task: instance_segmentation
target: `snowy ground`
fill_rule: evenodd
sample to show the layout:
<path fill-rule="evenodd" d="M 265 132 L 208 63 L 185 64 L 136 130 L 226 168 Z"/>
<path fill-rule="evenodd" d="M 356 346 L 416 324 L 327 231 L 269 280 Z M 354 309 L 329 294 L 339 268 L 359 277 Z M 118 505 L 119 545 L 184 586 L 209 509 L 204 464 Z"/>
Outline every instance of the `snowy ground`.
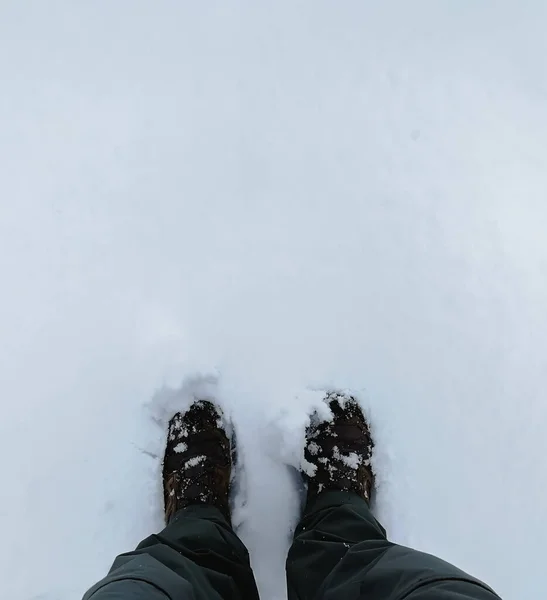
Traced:
<path fill-rule="evenodd" d="M 208 384 L 235 418 L 246 462 L 249 494 L 242 534 L 250 548 L 264 600 L 284 597 L 283 563 L 297 502 L 284 462 L 294 460 L 308 409 L 317 400 L 313 388 L 335 386 L 357 390 L 369 408 L 374 427 L 379 485 L 377 513 L 394 540 L 436 553 L 485 579 L 508 600 L 529 600 L 545 596 L 547 368 L 547 82 L 547 5 L 541 1 L 300 1 L 252 2 L 5 0 L 0 4 L 0 379 L 1 399 L 0 596 L 14 600 L 73 600 L 105 573 L 113 558 L 162 525 L 159 466 L 163 433 L 152 419 L 186 378 L 200 372 L 217 381 Z"/>

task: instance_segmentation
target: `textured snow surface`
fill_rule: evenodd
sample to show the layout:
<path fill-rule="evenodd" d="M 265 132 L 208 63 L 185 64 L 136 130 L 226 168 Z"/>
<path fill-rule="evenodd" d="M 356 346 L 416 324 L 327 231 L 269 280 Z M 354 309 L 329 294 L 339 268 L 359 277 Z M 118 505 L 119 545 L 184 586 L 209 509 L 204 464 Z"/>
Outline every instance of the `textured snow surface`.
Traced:
<path fill-rule="evenodd" d="M 246 470 L 237 520 L 251 553 L 264 600 L 284 597 L 284 558 L 299 504 L 288 464 L 298 464 L 307 417 L 326 387 L 348 388 L 359 395 L 373 423 L 379 488 L 376 513 L 394 540 L 435 553 L 486 580 L 508 600 L 545 598 L 547 367 L 547 5 L 542 0 L 504 1 L 237 1 L 51 0 L 47 2 L 6 0 L 0 3 L 0 387 L 1 393 L 0 596 L 12 600 L 74 600 L 106 572 L 116 554 L 128 550 L 162 525 L 161 462 L 167 419 L 194 395 L 217 397 L 236 426 Z"/>

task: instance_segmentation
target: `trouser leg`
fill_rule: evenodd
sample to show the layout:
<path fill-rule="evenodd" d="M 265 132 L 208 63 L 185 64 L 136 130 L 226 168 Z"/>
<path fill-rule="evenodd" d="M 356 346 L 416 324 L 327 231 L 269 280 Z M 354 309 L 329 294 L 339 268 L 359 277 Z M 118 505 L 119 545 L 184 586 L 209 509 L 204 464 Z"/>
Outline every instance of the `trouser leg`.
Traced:
<path fill-rule="evenodd" d="M 290 550 L 287 565 L 289 600 L 350 600 L 354 598 L 363 598 L 368 600 L 492 600 L 499 597 L 484 584 L 448 563 L 433 556 L 391 543 L 387 540 L 385 531 L 372 514 L 366 502 L 355 493 L 327 491 L 320 494 L 312 504 L 307 507 L 301 522 L 296 531 L 293 544 Z"/>
<path fill-rule="evenodd" d="M 219 510 L 211 506 L 197 505 L 180 510 L 163 531 L 144 540 L 135 551 L 117 556 L 108 575 L 85 594 L 84 600 L 254 600 L 258 600 L 258 594 L 247 550 Z"/>

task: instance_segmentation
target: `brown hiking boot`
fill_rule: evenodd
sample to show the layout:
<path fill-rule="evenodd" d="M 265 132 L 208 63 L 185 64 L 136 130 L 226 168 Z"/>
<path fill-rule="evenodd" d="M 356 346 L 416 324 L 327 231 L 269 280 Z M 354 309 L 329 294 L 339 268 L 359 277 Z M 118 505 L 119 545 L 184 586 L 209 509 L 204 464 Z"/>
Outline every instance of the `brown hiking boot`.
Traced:
<path fill-rule="evenodd" d="M 169 423 L 167 444 L 163 466 L 163 478 L 166 522 L 170 521 L 178 510 L 194 504 L 208 504 L 216 506 L 230 522 L 231 518 L 229 503 L 230 484 L 232 464 L 231 443 L 224 426 L 221 411 L 210 401 L 197 401 L 184 413 L 176 413 Z"/>
<path fill-rule="evenodd" d="M 353 491 L 370 503 L 371 493 L 374 486 L 374 477 L 371 465 L 371 459 L 373 444 L 369 428 L 361 408 L 353 397 L 331 391 L 325 398 L 332 412 L 333 420 L 320 420 L 316 412 L 306 433 L 305 460 L 313 466 L 304 476 L 308 483 L 308 502 L 324 490 Z"/>

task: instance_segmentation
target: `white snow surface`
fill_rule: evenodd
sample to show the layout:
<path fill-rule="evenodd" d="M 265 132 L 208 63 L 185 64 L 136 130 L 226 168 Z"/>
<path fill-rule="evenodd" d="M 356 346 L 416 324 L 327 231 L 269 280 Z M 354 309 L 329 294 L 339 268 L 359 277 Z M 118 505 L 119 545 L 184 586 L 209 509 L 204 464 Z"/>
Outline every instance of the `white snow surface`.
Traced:
<path fill-rule="evenodd" d="M 241 535 L 249 547 L 263 600 L 284 598 L 284 562 L 299 502 L 287 464 L 299 464 L 305 422 L 326 388 L 345 388 L 359 395 L 373 424 L 378 491 L 375 511 L 393 540 L 436 554 L 484 579 L 508 600 L 545 597 L 547 366 L 547 4 L 540 0 L 432 1 L 237 1 L 51 0 L 47 2 L 6 0 L 0 4 L 0 381 L 1 399 L 0 597 L 15 600 L 67 600 L 77 598 L 106 572 L 115 556 L 162 527 L 160 468 L 168 416 L 195 395 L 217 397 L 237 428 L 246 475 L 246 505 L 237 509 Z"/>

